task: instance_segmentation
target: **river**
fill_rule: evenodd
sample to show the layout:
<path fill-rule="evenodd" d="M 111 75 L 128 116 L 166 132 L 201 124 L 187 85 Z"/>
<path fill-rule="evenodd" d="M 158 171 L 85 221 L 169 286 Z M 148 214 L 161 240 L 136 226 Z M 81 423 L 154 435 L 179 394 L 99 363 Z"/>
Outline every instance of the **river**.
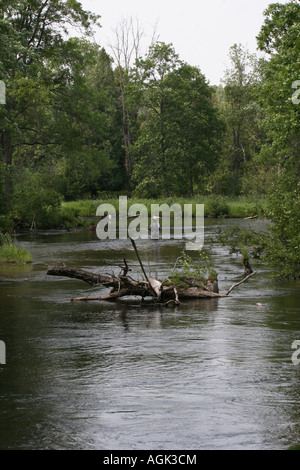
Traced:
<path fill-rule="evenodd" d="M 115 303 L 104 302 L 74 303 L 67 301 L 72 297 L 100 291 L 80 281 L 47 276 L 47 265 L 62 264 L 103 273 L 117 272 L 124 256 L 132 268 L 132 276 L 141 271 L 129 241 L 100 241 L 92 231 L 18 234 L 17 243 L 31 251 L 34 263 L 22 268 L 11 265 L 0 267 L 0 288 L 1 310 L 0 339 L 6 343 L 6 365 L 0 365 L 0 449 L 142 449 L 163 450 L 286 449 L 300 442 L 300 366 L 292 362 L 292 343 L 300 338 L 299 293 L 299 281 L 274 281 L 265 265 L 254 262 L 258 274 L 234 290 L 228 298 L 188 301 L 177 307 L 167 308 L 144 305 L 133 299 Z M 206 219 L 205 240 L 212 240 L 212 251 L 219 276 L 219 288 L 222 293 L 244 276 L 240 259 L 215 241 L 218 228 L 234 223 L 227 219 Z M 185 245 L 181 240 L 137 241 L 142 259 L 153 275 L 163 277 L 169 273 Z M 263 222 L 253 220 L 246 223 L 256 227 Z M 247 221 L 235 221 L 243 225 Z"/>

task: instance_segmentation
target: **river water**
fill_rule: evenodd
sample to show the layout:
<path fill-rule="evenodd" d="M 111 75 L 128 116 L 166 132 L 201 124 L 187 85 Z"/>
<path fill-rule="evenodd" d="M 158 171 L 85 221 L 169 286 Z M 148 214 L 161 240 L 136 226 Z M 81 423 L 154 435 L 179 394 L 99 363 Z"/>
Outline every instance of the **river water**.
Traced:
<path fill-rule="evenodd" d="M 104 302 L 74 303 L 67 300 L 88 293 L 95 294 L 100 291 L 80 281 L 47 276 L 47 265 L 64 263 L 101 273 L 118 272 L 124 256 L 132 268 L 132 276 L 139 276 L 140 270 L 130 241 L 99 241 L 95 233 L 80 231 L 62 233 L 54 232 L 18 235 L 17 242 L 32 253 L 34 264 L 25 267 L 7 266 L 0 268 L 0 288 L 1 310 L 0 339 L 6 343 L 6 365 L 0 366 L 0 449 L 128 449 L 172 450 L 233 449 L 285 449 L 300 442 L 300 366 L 292 362 L 292 343 L 300 338 L 299 282 L 291 281 L 279 282 L 273 280 L 265 266 L 253 263 L 259 274 L 234 290 L 228 298 L 187 302 L 175 308 L 163 308 L 151 305 L 140 305 L 140 301 L 129 299 L 115 303 Z M 211 247 L 219 277 L 220 292 L 224 292 L 243 277 L 243 270 L 238 257 L 216 242 L 216 234 L 219 228 L 234 222 L 221 220 L 206 220 L 205 240 L 213 242 Z M 185 245 L 181 240 L 137 242 L 143 261 L 152 274 L 161 278 L 169 273 Z M 261 221 L 251 221 L 252 226 L 257 227 Z"/>

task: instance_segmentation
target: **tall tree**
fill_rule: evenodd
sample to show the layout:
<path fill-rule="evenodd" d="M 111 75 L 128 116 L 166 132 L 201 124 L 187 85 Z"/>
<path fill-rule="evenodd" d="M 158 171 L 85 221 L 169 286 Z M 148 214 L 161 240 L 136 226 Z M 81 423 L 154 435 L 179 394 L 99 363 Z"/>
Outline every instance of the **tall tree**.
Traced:
<path fill-rule="evenodd" d="M 262 135 L 260 128 L 261 112 L 257 99 L 257 88 L 259 83 L 258 62 L 255 55 L 249 53 L 247 49 L 241 45 L 236 44 L 231 47 L 229 52 L 230 66 L 225 72 L 222 100 L 219 104 L 227 130 L 224 141 L 223 152 L 223 168 L 220 168 L 219 175 L 222 179 L 217 183 L 217 187 L 221 182 L 221 191 L 238 195 L 242 188 L 242 180 L 250 163 L 253 159 L 256 153 L 260 150 Z M 219 98 L 221 90 L 219 90 Z"/>
<path fill-rule="evenodd" d="M 147 59 L 138 61 L 136 73 L 140 81 L 140 127 L 138 137 L 134 147 L 136 154 L 134 176 L 137 183 L 136 191 L 153 196 L 163 194 L 167 197 L 171 194 L 193 195 L 196 187 L 199 191 L 203 182 L 203 175 L 208 175 L 214 168 L 217 158 L 217 143 L 220 139 L 221 127 L 216 110 L 212 102 L 212 91 L 199 69 L 182 62 L 176 53 L 172 45 L 158 43 L 151 47 Z"/>
<path fill-rule="evenodd" d="M 174 194 L 194 196 L 195 190 L 203 195 L 209 177 L 215 169 L 218 162 L 221 148 L 220 144 L 224 129 L 217 110 L 213 103 L 213 90 L 208 84 L 205 77 L 197 67 L 193 67 L 184 63 L 179 69 L 170 73 L 167 78 L 167 84 L 171 92 L 168 113 L 168 118 L 172 126 L 172 136 L 169 141 L 169 164 L 173 169 L 170 175 L 169 184 Z"/>
<path fill-rule="evenodd" d="M 119 121 L 117 117 L 117 93 L 114 83 L 114 76 L 111 64 L 111 59 L 104 50 L 88 41 L 74 38 L 66 41 L 50 64 L 52 73 L 57 75 L 57 79 L 50 105 L 51 130 L 52 138 L 56 143 L 48 160 L 53 162 L 58 176 L 60 192 L 68 199 L 75 199 L 89 194 L 96 195 L 98 189 L 105 189 L 104 181 L 108 178 L 113 167 L 115 172 L 117 168 L 116 156 L 122 143 L 118 140 L 119 130 Z"/>
<path fill-rule="evenodd" d="M 114 42 L 110 44 L 113 58 L 116 65 L 115 72 L 116 81 L 118 85 L 119 93 L 119 99 L 122 115 L 122 134 L 125 156 L 126 184 L 129 193 L 131 190 L 131 179 L 133 167 L 132 145 L 135 139 L 135 132 L 137 113 L 137 105 L 136 101 L 130 98 L 130 71 L 134 64 L 142 55 L 142 45 L 145 35 L 144 30 L 139 23 L 138 19 L 130 17 L 126 19 L 124 17 L 114 30 Z M 152 36 L 151 45 L 154 44 L 156 36 L 156 27 Z"/>
<path fill-rule="evenodd" d="M 261 99 L 265 114 L 264 125 L 267 136 L 267 141 L 261 152 L 262 161 L 267 165 L 272 165 L 275 171 L 275 176 L 269 196 L 270 206 L 270 216 L 273 223 L 271 231 L 273 236 L 267 254 L 269 261 L 280 270 L 282 275 L 291 275 L 295 277 L 300 275 L 300 237 L 299 233 L 300 217 L 300 209 L 299 205 L 300 197 L 300 165 L 299 161 L 300 145 L 300 106 L 294 98 L 297 84 L 300 77 L 300 62 L 299 58 L 300 42 L 300 4 L 296 0 L 285 4 L 271 4 L 265 12 L 265 21 L 258 36 L 258 47 L 269 55 L 269 59 L 265 68 L 265 73 L 261 95 Z"/>
<path fill-rule="evenodd" d="M 299 129 L 299 119 L 300 107 L 293 100 L 300 75 L 300 61 L 299 57 L 300 43 L 300 5 L 298 1 L 294 0 L 284 5 L 276 3 L 269 6 L 265 13 L 265 22 L 258 36 L 258 47 L 270 56 L 264 71 L 264 77 L 262 89 L 262 101 L 266 116 L 264 127 L 269 138 L 262 155 L 279 168 L 291 168 L 299 175 L 300 168 L 299 155 L 300 136 Z"/>
<path fill-rule="evenodd" d="M 168 74 L 179 68 L 181 62 L 172 45 L 158 42 L 150 47 L 146 59 L 138 59 L 133 80 L 142 92 L 140 105 L 141 107 L 140 115 L 144 115 L 147 117 L 141 125 L 139 137 L 135 145 L 135 151 L 138 153 L 139 157 L 135 167 L 135 178 L 139 180 L 141 171 L 145 175 L 142 179 L 142 184 L 156 187 L 162 185 L 164 196 L 169 197 L 169 189 L 168 174 L 171 170 L 168 167 L 168 154 L 169 148 L 168 141 L 170 137 L 172 124 L 168 118 L 168 111 L 172 91 L 168 85 L 167 80 Z"/>
<path fill-rule="evenodd" d="M 2 0 L 0 7 L 0 79 L 6 83 L 7 89 L 7 99 L 6 106 L 1 107 L 0 147 L 5 169 L 5 180 L 6 204 L 11 207 L 13 190 L 11 173 L 13 154 L 18 144 L 18 140 L 22 134 L 22 130 L 19 125 L 20 119 L 23 121 L 28 108 L 32 109 L 33 89 L 39 95 L 40 76 L 47 60 L 60 48 L 64 41 L 63 37 L 68 33 L 68 28 L 76 26 L 81 27 L 85 34 L 90 35 L 93 27 L 97 22 L 99 17 L 83 10 L 81 4 L 75 0 L 70 1 L 50 0 Z"/>

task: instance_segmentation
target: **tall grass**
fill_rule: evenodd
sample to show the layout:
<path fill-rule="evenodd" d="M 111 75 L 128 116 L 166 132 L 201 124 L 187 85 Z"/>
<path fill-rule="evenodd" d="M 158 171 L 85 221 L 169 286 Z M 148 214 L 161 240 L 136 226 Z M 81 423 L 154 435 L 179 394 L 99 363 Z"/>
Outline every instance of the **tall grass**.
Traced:
<path fill-rule="evenodd" d="M 256 199 L 248 197 L 240 197 L 233 199 L 216 195 L 210 195 L 208 196 L 196 196 L 192 198 L 176 197 L 150 199 L 128 198 L 128 207 L 134 204 L 142 204 L 147 208 L 149 215 L 151 212 L 151 204 L 157 204 L 161 205 L 166 202 L 170 207 L 173 204 L 180 204 L 183 212 L 184 204 L 193 204 L 193 213 L 195 216 L 196 210 L 196 204 L 204 204 L 204 211 L 205 217 L 217 217 L 240 218 L 257 215 L 262 217 L 265 213 L 266 204 L 264 199 Z M 81 217 L 95 217 L 97 208 L 100 204 L 109 203 L 114 207 L 117 215 L 119 210 L 119 198 L 113 198 L 100 200 L 83 200 L 67 202 L 63 203 L 61 209 L 61 216 L 69 221 L 77 219 Z"/>
<path fill-rule="evenodd" d="M 0 262 L 15 263 L 26 264 L 32 262 L 32 258 L 30 253 L 27 250 L 17 247 L 13 242 L 10 235 L 6 233 L 6 234 L 0 232 Z"/>

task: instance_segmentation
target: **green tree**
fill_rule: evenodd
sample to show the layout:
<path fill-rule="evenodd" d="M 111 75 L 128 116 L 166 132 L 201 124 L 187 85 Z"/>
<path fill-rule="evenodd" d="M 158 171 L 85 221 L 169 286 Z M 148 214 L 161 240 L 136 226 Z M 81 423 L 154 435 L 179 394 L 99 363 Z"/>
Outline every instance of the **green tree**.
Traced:
<path fill-rule="evenodd" d="M 215 169 L 218 163 L 221 148 L 220 144 L 223 133 L 223 126 L 216 108 L 213 103 L 213 90 L 208 84 L 205 77 L 197 67 L 193 67 L 184 63 L 179 69 L 170 73 L 166 81 L 171 91 L 169 107 L 169 119 L 172 124 L 172 137 L 169 142 L 170 150 L 170 164 L 174 169 L 170 176 L 174 193 L 180 195 L 188 195 L 192 197 L 196 191 L 202 195 L 205 191 L 208 179 Z"/>
<path fill-rule="evenodd" d="M 156 43 L 150 50 L 146 58 L 137 62 L 136 72 L 137 76 L 136 83 L 140 91 L 138 96 L 140 100 L 139 111 L 140 126 L 138 136 L 134 146 L 135 160 L 133 178 L 137 183 L 136 192 L 144 196 L 157 196 L 162 194 L 167 197 L 171 194 L 186 194 L 193 195 L 195 188 L 199 189 L 203 180 L 203 174 L 207 174 L 213 170 L 217 155 L 217 144 L 221 127 L 215 110 L 212 103 L 212 92 L 204 77 L 198 69 L 182 62 L 171 45 Z"/>
<path fill-rule="evenodd" d="M 260 49 L 271 56 L 266 65 L 261 95 L 261 100 L 264 107 L 265 118 L 263 123 L 267 136 L 267 141 L 261 152 L 262 163 L 273 167 L 275 176 L 269 195 L 270 209 L 269 214 L 273 223 L 271 230 L 272 237 L 267 252 L 267 258 L 273 266 L 280 270 L 283 275 L 300 276 L 299 206 L 300 194 L 299 182 L 300 178 L 300 164 L 299 160 L 300 146 L 300 105 L 292 98 L 295 92 L 294 83 L 300 79 L 300 61 L 299 57 L 300 43 L 300 4 L 296 0 L 283 5 L 278 3 L 270 5 L 265 12 L 265 21 L 258 36 L 258 44 Z"/>
<path fill-rule="evenodd" d="M 266 18 L 257 39 L 259 48 L 271 56 L 264 70 L 264 76 L 261 93 L 261 99 L 265 114 L 264 125 L 268 140 L 261 154 L 266 163 L 270 162 L 277 167 L 279 173 L 283 169 L 289 169 L 298 174 L 300 169 L 299 152 L 300 137 L 299 124 L 300 106 L 294 103 L 293 96 L 295 92 L 294 86 L 300 78 L 300 59 L 299 55 L 300 45 L 300 3 L 294 0 L 284 5 L 276 3 L 269 6 L 265 13 Z"/>
<path fill-rule="evenodd" d="M 51 134 L 55 144 L 52 149 L 52 154 L 48 156 L 48 161 L 52 161 L 56 169 L 59 192 L 67 199 L 76 199 L 85 195 L 96 195 L 98 189 L 106 189 L 106 181 L 113 172 L 121 173 L 117 168 L 118 163 L 115 157 L 118 153 L 121 143 L 117 138 L 119 134 L 119 123 L 117 115 L 117 95 L 114 83 L 114 77 L 110 58 L 102 48 L 87 41 L 75 38 L 64 43 L 56 57 L 50 63 L 51 71 L 58 74 L 57 82 L 51 102 Z M 60 76 L 62 69 L 65 76 Z M 113 181 L 117 181 L 116 175 Z"/>
<path fill-rule="evenodd" d="M 170 136 L 174 134 L 172 124 L 168 118 L 169 114 L 169 105 L 172 92 L 167 82 L 168 74 L 179 68 L 181 62 L 172 45 L 163 43 L 156 43 L 149 48 L 149 53 L 145 59 L 138 59 L 134 73 L 133 80 L 138 89 L 141 93 L 136 95 L 140 98 L 140 115 L 141 121 L 139 135 L 135 145 L 134 151 L 137 156 L 134 169 L 133 178 L 135 181 L 139 181 L 139 186 L 138 191 L 149 191 L 149 195 L 158 195 L 158 191 L 169 197 L 169 184 L 168 177 L 170 170 L 168 167 L 168 157 Z"/>
<path fill-rule="evenodd" d="M 258 63 L 255 55 L 249 53 L 249 51 L 241 45 L 236 44 L 230 48 L 229 55 L 231 66 L 225 73 L 224 84 L 224 88 L 220 87 L 217 91 L 217 96 L 220 109 L 227 129 L 224 138 L 222 153 L 222 162 L 215 176 L 214 185 L 215 190 L 222 193 L 238 195 L 241 193 L 243 178 L 250 178 L 254 175 L 248 175 L 247 170 L 251 167 L 251 163 L 260 149 L 263 137 L 260 125 L 262 114 L 257 98 L 257 94 L 260 84 L 260 79 Z"/>
<path fill-rule="evenodd" d="M 43 139 L 45 135 L 40 119 L 40 112 L 48 98 L 47 81 L 44 75 L 44 71 L 48 66 L 48 60 L 55 55 L 64 42 L 63 36 L 68 33 L 68 27 L 81 26 L 85 34 L 91 34 L 92 28 L 98 21 L 98 17 L 83 10 L 81 4 L 75 0 L 60 1 L 56 0 L 2 0 L 0 7 L 0 79 L 6 83 L 7 89 L 7 102 L 5 106 L 1 106 L 0 117 L 0 151 L 4 163 L 6 203 L 9 208 L 12 204 L 13 189 L 12 168 L 14 155 L 18 150 L 24 139 L 24 132 L 31 130 L 32 134 L 37 134 L 40 129 Z M 47 118 L 44 112 L 43 119 Z M 36 111 L 33 121 L 34 110 Z"/>

